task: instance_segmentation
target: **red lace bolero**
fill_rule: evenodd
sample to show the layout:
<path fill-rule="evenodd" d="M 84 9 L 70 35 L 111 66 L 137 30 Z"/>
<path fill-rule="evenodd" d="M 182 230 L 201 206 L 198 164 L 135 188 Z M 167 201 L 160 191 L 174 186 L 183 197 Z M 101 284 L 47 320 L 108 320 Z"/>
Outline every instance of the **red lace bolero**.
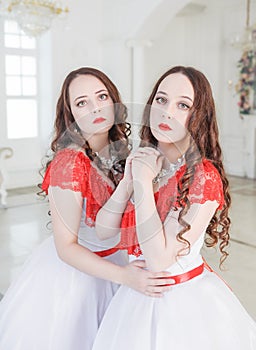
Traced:
<path fill-rule="evenodd" d="M 63 189 L 67 189 L 81 193 L 82 197 L 87 199 L 86 205 L 85 222 L 88 226 L 94 226 L 95 224 L 96 216 L 99 210 L 110 197 L 114 189 L 103 177 L 104 175 L 99 173 L 99 171 L 91 162 L 84 152 L 70 148 L 66 148 L 57 152 L 54 158 L 48 167 L 46 171 L 42 185 L 42 189 L 48 194 L 48 190 L 49 186 L 57 186 Z"/>
<path fill-rule="evenodd" d="M 222 182 L 219 173 L 212 163 L 208 160 L 203 160 L 201 164 L 198 164 L 192 185 L 190 186 L 189 193 L 189 199 L 191 204 L 196 203 L 204 204 L 207 201 L 212 201 L 216 200 L 219 204 L 218 209 L 222 209 L 224 201 Z M 177 200 L 177 193 L 178 183 L 184 174 L 185 172 L 185 164 L 177 171 L 175 175 L 168 180 L 167 184 L 163 185 L 155 195 L 156 206 L 162 222 L 164 222 L 168 213 L 169 213 L 171 207 L 178 207 L 180 206 Z M 136 234 L 136 226 L 134 205 L 129 201 L 122 219 L 121 228 L 121 240 L 119 244 L 119 249 L 123 249 L 127 250 L 129 255 L 133 255 L 138 256 L 142 254 Z"/>

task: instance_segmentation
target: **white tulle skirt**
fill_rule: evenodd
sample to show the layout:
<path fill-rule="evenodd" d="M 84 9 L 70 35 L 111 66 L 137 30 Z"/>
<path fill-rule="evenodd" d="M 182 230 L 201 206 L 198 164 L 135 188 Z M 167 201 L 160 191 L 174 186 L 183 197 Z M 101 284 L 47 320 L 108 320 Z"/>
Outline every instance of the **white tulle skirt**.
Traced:
<path fill-rule="evenodd" d="M 256 324 L 245 310 L 232 292 L 219 277 L 205 269 L 203 274 L 187 282 L 175 286 L 161 298 L 148 297 L 122 285 L 112 300 L 99 329 L 94 345 L 92 350 L 212 350 L 256 350 Z"/>
<path fill-rule="evenodd" d="M 58 258 L 52 236 L 39 246 L 26 263 L 19 277 L 10 287 L 0 304 L 0 350 L 91 350 L 94 339 L 105 311 L 118 286 L 110 282 L 92 277 L 68 265 Z M 120 251 L 107 258 L 121 266 L 126 260 L 125 255 Z"/>

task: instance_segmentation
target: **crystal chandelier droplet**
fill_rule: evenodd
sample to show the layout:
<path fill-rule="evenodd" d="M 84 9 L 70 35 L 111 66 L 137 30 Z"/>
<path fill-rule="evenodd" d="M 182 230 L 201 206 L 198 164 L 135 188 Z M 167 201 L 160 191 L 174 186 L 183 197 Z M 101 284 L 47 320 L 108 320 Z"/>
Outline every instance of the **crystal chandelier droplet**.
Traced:
<path fill-rule="evenodd" d="M 9 0 L 7 9 L 5 7 L 5 15 L 17 21 L 19 25 L 26 35 L 31 36 L 36 36 L 40 35 L 51 28 L 52 22 L 55 18 L 60 17 L 68 13 L 68 8 L 60 5 L 60 4 L 53 1 L 45 0 Z M 1 0 L 0 0 L 0 7 L 2 2 Z"/>

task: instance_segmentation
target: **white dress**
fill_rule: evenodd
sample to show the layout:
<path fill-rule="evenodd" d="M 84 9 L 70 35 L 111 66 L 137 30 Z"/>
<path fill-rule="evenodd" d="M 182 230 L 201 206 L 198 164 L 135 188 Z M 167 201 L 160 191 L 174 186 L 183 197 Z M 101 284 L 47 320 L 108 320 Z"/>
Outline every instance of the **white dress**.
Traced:
<path fill-rule="evenodd" d="M 119 286 L 111 282 L 93 277 L 78 270 L 60 260 L 56 251 L 52 235 L 44 241 L 34 252 L 25 264 L 19 277 L 13 282 L 0 303 L 0 350 L 91 350 L 100 322 L 109 303 Z M 101 250 L 101 242 L 97 240 L 94 227 L 86 225 L 86 214 L 88 208 L 86 204 L 89 199 L 85 198 L 83 214 L 79 234 L 79 243 L 93 251 L 106 250 L 106 243 Z M 105 258 L 121 266 L 127 263 L 127 256 L 125 252 L 118 251 Z M 85 155 L 79 154 L 80 159 L 75 161 L 79 166 L 84 163 Z M 109 240 L 108 247 L 112 247 L 117 243 Z M 89 192 L 87 186 L 87 198 Z M 85 160 L 88 166 L 88 159 Z"/>
<path fill-rule="evenodd" d="M 121 286 L 113 298 L 105 314 L 94 343 L 93 350 L 170 350 L 256 350 L 256 323 L 248 314 L 231 290 L 222 279 L 208 269 L 204 268 L 203 273 L 185 282 L 172 286 L 170 291 L 165 293 L 162 298 L 155 298 L 143 295 L 125 286 Z M 190 203 L 197 203 L 202 204 L 209 200 L 218 201 L 220 210 L 224 202 L 221 179 L 217 170 L 208 160 L 204 160 L 195 174 L 194 181 L 189 190 Z M 135 256 L 143 259 L 136 235 L 136 225 L 133 204 L 129 202 L 122 219 L 122 237 L 120 245 L 123 249 L 127 249 L 131 258 Z M 163 223 L 170 210 L 171 205 L 178 206 L 176 199 L 177 184 L 184 172 L 184 166 L 161 187 L 155 195 L 157 210 Z M 177 262 L 167 269 L 171 276 L 183 274 L 194 269 L 202 264 L 203 260 L 200 252 L 204 242 L 205 232 L 202 232 L 198 239 L 192 246 L 189 254 L 178 258 Z"/>
<path fill-rule="evenodd" d="M 231 290 L 215 273 L 205 269 L 202 274 L 186 282 L 173 286 L 169 292 L 165 293 L 163 297 L 159 298 L 148 297 L 125 286 L 121 286 L 112 300 L 106 312 L 98 332 L 94 345 L 92 350 L 165 350 L 169 349 L 182 350 L 256 350 L 256 323 L 248 314 Z M 199 252 L 203 244 L 204 234 L 202 234 L 198 241 L 194 244 L 189 255 L 181 258 L 167 270 L 172 275 L 184 273 L 202 264 L 202 258 Z"/>

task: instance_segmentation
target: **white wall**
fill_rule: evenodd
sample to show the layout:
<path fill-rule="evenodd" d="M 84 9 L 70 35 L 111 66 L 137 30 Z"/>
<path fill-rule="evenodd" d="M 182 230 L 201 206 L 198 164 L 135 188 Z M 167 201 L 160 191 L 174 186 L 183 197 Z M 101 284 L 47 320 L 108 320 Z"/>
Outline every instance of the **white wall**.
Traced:
<path fill-rule="evenodd" d="M 256 177 L 255 167 L 248 168 L 247 162 L 255 162 L 254 141 L 256 116 L 250 117 L 255 119 L 255 124 L 250 119 L 250 128 L 247 121 L 240 118 L 237 105 L 238 97 L 235 92 L 235 85 L 238 79 L 237 63 L 242 51 L 232 48 L 229 42 L 232 34 L 243 31 L 245 24 L 245 3 L 235 5 L 229 2 L 217 3 L 213 8 L 214 3 L 206 0 L 207 8 L 201 13 L 178 17 L 171 20 L 166 30 L 156 39 L 151 47 L 146 49 L 145 58 L 145 69 L 148 73 L 144 85 L 144 91 L 150 91 L 158 77 L 168 69 L 175 65 L 186 65 L 193 66 L 204 72 L 211 84 L 215 98 L 225 164 L 228 173 L 239 176 Z M 256 20 L 256 2 L 252 0 L 251 9 L 251 24 Z M 228 83 L 230 80 L 234 84 L 230 87 Z"/>
<path fill-rule="evenodd" d="M 33 149 L 35 161 L 32 169 L 29 163 L 32 158 L 27 156 L 28 150 L 20 144 L 16 159 L 11 160 L 15 163 L 15 169 L 20 168 L 20 173 L 13 174 L 8 187 L 34 184 L 37 170 L 34 165 L 39 163 L 49 144 L 55 111 L 55 106 L 63 80 L 70 71 L 81 66 L 92 66 L 103 70 L 117 85 L 123 97 L 124 102 L 144 103 L 158 77 L 170 67 L 178 64 L 194 66 L 204 72 L 212 85 L 216 102 L 226 166 L 229 173 L 242 176 L 247 175 L 246 162 L 252 158 L 253 139 L 251 135 L 245 149 L 245 137 L 241 130 L 251 131 L 246 127 L 248 123 L 239 119 L 237 104 L 238 97 L 235 96 L 234 87 L 229 88 L 228 81 L 237 82 L 238 74 L 236 66 L 240 53 L 229 45 L 229 39 L 234 32 L 243 30 L 245 23 L 245 4 L 243 0 L 224 1 L 199 0 L 195 1 L 207 7 L 204 12 L 175 17 L 176 13 L 190 1 L 186 0 L 114 0 L 74 1 L 68 0 L 70 12 L 65 23 L 56 20 L 51 31 L 40 38 L 40 47 L 42 60 L 40 86 L 43 93 L 40 103 L 40 144 Z M 256 0 L 251 0 L 251 24 L 256 18 Z"/>
<path fill-rule="evenodd" d="M 52 72 L 53 94 L 55 99 L 59 96 L 60 89 L 65 77 L 70 71 L 83 66 L 90 66 L 99 67 L 101 59 L 100 54 L 101 20 L 101 4 L 102 0 L 95 0 L 93 1 L 69 1 L 68 4 L 70 12 L 65 22 L 59 21 L 56 20 L 53 28 L 51 32 L 51 42 Z"/>

